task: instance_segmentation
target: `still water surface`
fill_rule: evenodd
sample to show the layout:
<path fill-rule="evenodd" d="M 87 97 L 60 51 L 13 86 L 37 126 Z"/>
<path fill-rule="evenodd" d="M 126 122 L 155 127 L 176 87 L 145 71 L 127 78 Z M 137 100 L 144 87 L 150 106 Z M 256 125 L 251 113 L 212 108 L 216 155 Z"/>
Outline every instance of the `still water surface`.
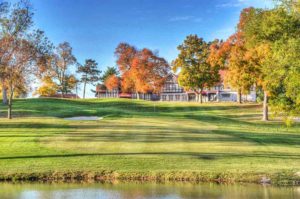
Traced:
<path fill-rule="evenodd" d="M 0 198 L 3 199 L 66 199 L 144 199 L 296 199 L 300 198 L 300 187 L 280 187 L 256 185 L 228 185 L 206 184 L 200 184 L 196 185 L 190 184 L 155 184 L 122 183 L 118 184 L 40 184 L 0 184 Z"/>

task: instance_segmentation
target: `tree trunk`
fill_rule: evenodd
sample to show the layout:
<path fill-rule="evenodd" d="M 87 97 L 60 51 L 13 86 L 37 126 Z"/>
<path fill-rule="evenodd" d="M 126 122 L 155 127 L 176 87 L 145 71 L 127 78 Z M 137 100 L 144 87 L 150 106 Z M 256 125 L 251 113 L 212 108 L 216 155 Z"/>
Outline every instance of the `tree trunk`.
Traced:
<path fill-rule="evenodd" d="M 83 99 L 85 99 L 86 87 L 86 80 L 84 83 L 83 97 Z"/>
<path fill-rule="evenodd" d="M 135 94 L 137 95 L 137 99 L 140 100 L 140 97 L 138 92 Z"/>
<path fill-rule="evenodd" d="M 76 82 L 76 99 L 78 99 L 78 84 Z"/>
<path fill-rule="evenodd" d="M 255 83 L 254 87 L 255 97 L 255 103 L 257 103 L 257 85 Z"/>
<path fill-rule="evenodd" d="M 8 105 L 8 119 L 12 119 L 12 105 L 10 102 Z"/>
<path fill-rule="evenodd" d="M 203 101 L 202 91 L 199 96 L 200 98 L 200 102 L 202 105 Z"/>
<path fill-rule="evenodd" d="M 269 120 L 268 113 L 268 96 L 266 91 L 264 91 L 264 95 L 263 108 L 263 119 L 261 120 L 265 121 L 268 121 Z"/>
<path fill-rule="evenodd" d="M 8 119 L 12 119 L 12 106 L 13 94 L 13 90 L 10 94 L 8 102 L 8 116 L 7 114 Z"/>
<path fill-rule="evenodd" d="M 2 103 L 5 105 L 7 105 L 8 101 L 7 96 L 7 90 L 3 84 L 2 86 Z"/>
<path fill-rule="evenodd" d="M 237 102 L 240 104 L 242 104 L 242 95 L 240 90 L 238 90 L 238 94 L 237 98 L 238 96 Z"/>

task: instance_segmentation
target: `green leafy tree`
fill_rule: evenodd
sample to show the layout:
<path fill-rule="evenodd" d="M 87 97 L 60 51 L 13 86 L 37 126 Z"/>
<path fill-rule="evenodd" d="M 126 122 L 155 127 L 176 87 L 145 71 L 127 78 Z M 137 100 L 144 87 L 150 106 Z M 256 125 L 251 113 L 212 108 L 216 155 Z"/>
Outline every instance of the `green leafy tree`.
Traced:
<path fill-rule="evenodd" d="M 210 44 L 206 42 L 201 38 L 196 35 L 189 35 L 184 41 L 182 45 L 178 46 L 179 54 L 177 58 L 172 63 L 174 72 L 180 71 L 178 79 L 180 85 L 187 90 L 191 90 L 198 94 L 198 101 L 203 102 L 202 93 L 205 87 L 211 87 L 220 80 L 219 71 L 219 67 L 214 67 L 207 61 L 210 53 Z"/>
<path fill-rule="evenodd" d="M 251 19 L 245 25 L 245 29 L 247 41 L 247 45 L 251 48 L 255 49 L 261 56 L 258 57 L 257 61 L 260 71 L 260 82 L 264 90 L 264 101 L 263 120 L 268 120 L 268 101 L 275 112 L 283 114 L 287 118 L 299 112 L 299 85 L 300 67 L 299 63 L 300 53 L 299 48 L 300 22 L 299 18 L 292 9 L 288 9 L 282 4 L 275 8 L 270 10 L 261 10 L 257 9 L 253 11 Z M 263 51 L 260 49 L 267 49 Z"/>
<path fill-rule="evenodd" d="M 80 81 L 82 82 L 84 86 L 83 91 L 83 99 L 85 99 L 86 89 L 86 85 L 88 84 L 92 84 L 98 82 L 100 79 L 100 75 L 101 71 L 99 70 L 98 69 L 98 63 L 94 60 L 90 59 L 86 59 L 88 60 L 85 60 L 85 64 L 83 66 L 79 66 L 77 72 L 81 74 L 82 74 L 81 79 Z"/>

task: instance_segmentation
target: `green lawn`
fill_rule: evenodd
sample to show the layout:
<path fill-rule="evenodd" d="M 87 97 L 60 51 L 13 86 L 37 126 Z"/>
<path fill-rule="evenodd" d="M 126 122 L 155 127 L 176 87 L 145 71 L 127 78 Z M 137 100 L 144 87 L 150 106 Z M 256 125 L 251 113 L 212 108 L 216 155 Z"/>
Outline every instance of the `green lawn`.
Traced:
<path fill-rule="evenodd" d="M 17 100 L 14 105 L 14 119 L 10 121 L 5 118 L 6 110 L 4 106 L 0 106 L 0 170 L 0 178 L 17 178 L 58 176 L 63 174 L 74 175 L 103 176 L 123 178 L 171 179 L 200 180 L 206 181 L 216 179 L 229 181 L 257 181 L 263 176 L 270 176 L 274 182 L 300 179 L 300 125 L 297 124 L 288 129 L 281 123 L 277 122 L 264 123 L 260 121 L 261 115 L 261 107 L 255 104 L 239 105 L 231 103 L 221 103 L 200 105 L 196 103 L 174 103 L 152 102 L 108 99 L 104 100 L 77 100 L 29 99 L 27 100 Z M 62 118 L 71 116 L 99 116 L 105 118 L 99 121 L 67 121 Z"/>

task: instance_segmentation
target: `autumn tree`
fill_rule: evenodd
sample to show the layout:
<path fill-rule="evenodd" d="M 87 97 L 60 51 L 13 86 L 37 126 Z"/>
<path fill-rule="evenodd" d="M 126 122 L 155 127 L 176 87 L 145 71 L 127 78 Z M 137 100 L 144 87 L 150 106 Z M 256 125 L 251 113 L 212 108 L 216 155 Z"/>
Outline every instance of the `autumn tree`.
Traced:
<path fill-rule="evenodd" d="M 16 50 L 16 44 L 15 40 L 20 38 L 24 36 L 24 35 L 28 30 L 31 26 L 33 22 L 32 19 L 33 14 L 32 9 L 28 1 L 23 0 L 12 5 L 8 2 L 4 1 L 0 3 L 0 80 L 2 88 L 2 99 L 4 104 L 7 104 L 7 94 L 8 86 L 6 81 L 7 77 L 6 71 L 8 62 L 11 61 L 12 57 Z"/>
<path fill-rule="evenodd" d="M 133 60 L 136 55 L 138 51 L 136 48 L 126 43 L 120 43 L 117 47 L 115 51 L 115 55 L 117 58 L 117 65 L 120 72 L 121 78 L 121 87 L 123 92 L 135 92 L 135 87 L 134 78 L 132 75 L 132 64 Z"/>
<path fill-rule="evenodd" d="M 255 9 L 252 13 L 253 16 L 249 22 L 245 24 L 246 35 L 249 47 L 261 52 L 261 49 L 266 49 L 263 57 L 259 60 L 260 68 L 260 80 L 264 90 L 264 104 L 263 119 L 268 121 L 268 99 L 270 99 L 273 109 L 288 115 L 295 115 L 299 107 L 299 75 L 299 60 L 300 54 L 299 47 L 300 23 L 298 15 L 295 14 L 293 10 L 287 9 L 282 5 L 278 5 L 280 6 L 270 10 L 263 10 Z"/>
<path fill-rule="evenodd" d="M 67 94 L 72 93 L 73 90 L 76 89 L 77 83 L 80 81 L 74 76 L 76 75 L 70 74 L 71 75 L 67 74 L 66 74 L 64 78 L 63 85 L 60 85 L 59 89 L 57 90 L 60 92 L 64 94 Z"/>
<path fill-rule="evenodd" d="M 172 63 L 174 71 L 180 71 L 178 79 L 180 85 L 187 90 L 191 90 L 198 94 L 198 101 L 203 102 L 202 93 L 205 87 L 211 87 L 220 80 L 219 71 L 219 67 L 214 67 L 207 61 L 210 53 L 210 44 L 206 42 L 201 38 L 196 35 L 189 35 L 184 41 L 182 45 L 178 46 L 179 54 L 177 58 Z"/>
<path fill-rule="evenodd" d="M 31 31 L 33 13 L 29 2 L 24 0 L 17 3 L 12 6 L 5 2 L 0 4 L 0 43 L 1 41 L 0 50 L 0 75 L 2 87 L 3 98 L 4 102 L 8 97 L 8 118 L 12 119 L 13 98 L 27 91 L 27 87 L 33 76 L 37 74 L 39 68 L 43 62 L 44 57 L 47 52 L 46 38 L 43 32 L 38 30 L 36 31 Z"/>
<path fill-rule="evenodd" d="M 109 76 L 106 78 L 104 84 L 105 82 L 105 87 L 109 90 L 111 91 L 115 89 L 118 89 L 119 87 L 119 79 L 115 74 L 111 74 L 113 75 Z"/>
<path fill-rule="evenodd" d="M 122 90 L 126 92 L 136 92 L 138 99 L 140 93 L 145 93 L 152 92 L 156 93 L 160 92 L 162 85 L 163 87 L 164 82 L 170 71 L 170 67 L 166 60 L 158 56 L 157 54 L 150 50 L 145 48 L 141 50 L 139 50 L 134 47 L 127 44 L 121 43 L 117 48 L 115 53 L 117 57 L 117 64 L 121 73 L 122 83 L 121 81 Z"/>
<path fill-rule="evenodd" d="M 36 46 L 37 43 L 33 40 L 33 35 L 29 35 L 28 37 L 20 38 L 16 38 L 14 41 L 15 49 L 13 54 L 13 58 L 7 63 L 5 71 L 6 77 L 5 81 L 7 86 L 8 94 L 8 118 L 12 120 L 12 112 L 13 98 L 16 91 L 23 89 L 25 85 L 29 85 L 29 83 L 32 78 L 39 70 L 38 65 L 39 67 L 39 60 L 47 48 L 43 48 L 40 46 Z"/>
<path fill-rule="evenodd" d="M 255 78 L 254 74 L 255 70 L 249 62 L 248 51 L 246 47 L 242 37 L 242 33 L 237 33 L 232 36 L 233 38 L 234 36 L 233 42 L 231 37 L 228 42 L 232 42 L 229 57 L 228 55 L 227 63 L 225 81 L 226 82 L 233 88 L 237 90 L 238 96 L 237 101 L 238 103 L 242 103 L 242 94 L 247 94 L 255 83 Z"/>
<path fill-rule="evenodd" d="M 78 73 L 82 74 L 80 81 L 81 82 L 83 83 L 83 99 L 85 99 L 86 87 L 87 84 L 95 83 L 99 81 L 100 79 L 100 75 L 101 71 L 99 70 L 98 69 L 98 63 L 94 60 L 90 59 L 86 59 L 88 60 L 85 60 L 85 64 L 83 66 L 79 66 L 77 70 Z"/>
<path fill-rule="evenodd" d="M 236 89 L 238 94 L 237 99 L 238 103 L 242 103 L 242 94 L 247 94 L 253 85 L 255 85 L 257 80 L 257 74 L 258 74 L 256 65 L 253 65 L 252 54 L 246 44 L 245 32 L 244 27 L 248 20 L 253 9 L 254 8 L 246 8 L 241 13 L 239 22 L 237 26 L 237 31 L 232 35 L 224 42 L 220 42 L 218 41 L 211 46 L 211 51 L 210 55 L 208 59 L 209 63 L 215 66 L 219 66 L 225 70 L 226 70 L 226 73 L 224 81 L 228 84 L 233 88 Z"/>
<path fill-rule="evenodd" d="M 135 89 L 139 98 L 139 93 L 149 93 L 147 92 L 159 93 L 166 79 L 170 72 L 170 67 L 166 60 L 165 59 L 160 57 L 150 50 L 145 48 L 138 52 L 132 61 L 132 67 L 130 72 L 134 80 L 135 88 Z"/>
<path fill-rule="evenodd" d="M 51 57 L 51 58 L 48 70 L 52 71 L 50 72 L 52 76 L 58 83 L 59 91 L 61 92 L 62 96 L 62 97 L 69 92 L 71 88 L 70 89 L 69 85 L 73 85 L 73 83 L 70 84 L 70 81 L 73 82 L 74 76 L 69 74 L 69 68 L 77 64 L 77 61 L 74 55 L 73 56 L 72 48 L 68 42 L 64 42 L 60 44 L 59 44 L 55 52 Z"/>
<path fill-rule="evenodd" d="M 43 97 L 48 97 L 52 96 L 56 94 L 58 90 L 58 85 L 53 81 L 52 77 L 48 76 L 44 76 L 42 80 L 42 84 L 41 85 L 37 90 L 35 94 L 37 94 Z"/>

